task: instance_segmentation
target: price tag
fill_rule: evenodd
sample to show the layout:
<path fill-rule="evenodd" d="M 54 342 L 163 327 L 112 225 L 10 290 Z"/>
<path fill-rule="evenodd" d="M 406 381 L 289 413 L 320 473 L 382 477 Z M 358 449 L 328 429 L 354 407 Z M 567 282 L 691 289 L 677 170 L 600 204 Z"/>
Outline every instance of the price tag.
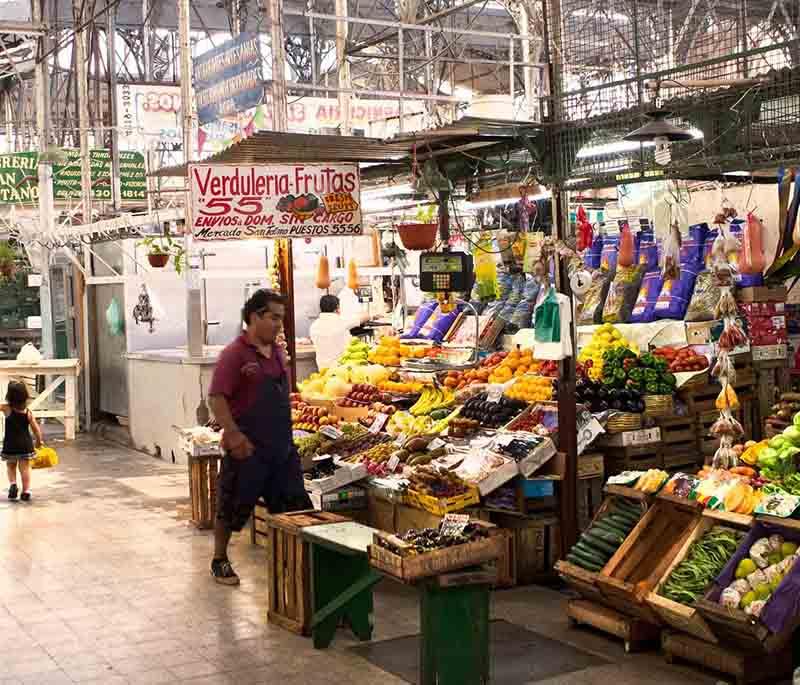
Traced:
<path fill-rule="evenodd" d="M 378 413 L 375 417 L 372 424 L 369 429 L 369 433 L 376 434 L 382 431 L 389 419 L 389 415 L 382 413 Z"/>
<path fill-rule="evenodd" d="M 499 402 L 503 394 L 504 386 L 498 384 L 490 385 L 487 391 L 487 402 L 495 403 Z"/>
<path fill-rule="evenodd" d="M 315 456 L 312 458 L 312 462 L 316 462 L 325 460 L 330 459 L 332 458 L 330 454 L 322 454 L 324 455 L 319 455 Z"/>
<path fill-rule="evenodd" d="M 445 515 L 442 521 L 440 529 L 440 534 L 448 536 L 455 536 L 461 534 L 468 523 L 470 518 L 469 515 L 463 514 L 454 514 L 450 513 Z"/>
<path fill-rule="evenodd" d="M 391 456 L 387 463 L 387 468 L 390 473 L 393 473 L 397 468 L 400 462 L 400 458 L 396 454 Z"/>
<path fill-rule="evenodd" d="M 440 438 L 436 438 L 430 442 L 427 447 L 427 451 L 433 451 L 445 446 L 446 442 Z"/>
<path fill-rule="evenodd" d="M 332 440 L 338 440 L 342 438 L 344 434 L 343 432 L 332 426 L 328 425 L 322 427 L 319 432 L 324 436 Z"/>

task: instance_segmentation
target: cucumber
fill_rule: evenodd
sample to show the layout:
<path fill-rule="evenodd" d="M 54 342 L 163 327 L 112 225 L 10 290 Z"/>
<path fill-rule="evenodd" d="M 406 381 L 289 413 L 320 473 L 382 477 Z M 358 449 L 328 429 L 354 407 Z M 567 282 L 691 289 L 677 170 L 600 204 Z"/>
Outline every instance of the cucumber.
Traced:
<path fill-rule="evenodd" d="M 638 505 L 631 502 L 623 498 L 619 497 L 613 501 L 616 508 L 622 510 L 641 516 L 642 511 Z"/>
<path fill-rule="evenodd" d="M 641 516 L 627 512 L 621 511 L 615 513 L 612 515 L 618 519 L 631 522 L 635 524 L 641 519 Z"/>
<path fill-rule="evenodd" d="M 602 565 L 597 564 L 588 562 L 570 553 L 567 557 L 567 561 L 580 567 L 586 570 L 593 572 L 598 572 L 602 569 Z"/>
<path fill-rule="evenodd" d="M 594 527 L 597 527 L 610 533 L 616 534 L 626 538 L 630 531 L 629 529 L 620 527 L 619 525 L 603 520 L 595 523 Z"/>
<path fill-rule="evenodd" d="M 585 562 L 600 566 L 601 568 L 606 565 L 607 560 L 590 553 L 585 552 L 575 547 L 572 548 L 571 554 Z"/>
<path fill-rule="evenodd" d="M 600 551 L 606 552 L 612 555 L 617 551 L 620 545 L 618 544 L 613 544 L 599 537 L 592 535 L 590 532 L 581 536 L 581 541 L 585 542 L 591 547 Z"/>
<path fill-rule="evenodd" d="M 630 519 L 626 518 L 621 515 L 614 515 L 606 518 L 607 521 L 612 524 L 628 532 L 635 526 L 638 521 L 634 521 Z"/>
<path fill-rule="evenodd" d="M 590 558 L 594 558 L 598 562 L 606 563 L 613 555 L 595 548 L 588 544 L 582 541 L 578 541 L 571 551 L 575 552 L 579 552 Z"/>
<path fill-rule="evenodd" d="M 610 544 L 615 544 L 618 546 L 624 541 L 625 537 L 619 534 L 611 533 L 596 526 L 591 526 L 586 532 L 584 533 L 599 538 Z"/>

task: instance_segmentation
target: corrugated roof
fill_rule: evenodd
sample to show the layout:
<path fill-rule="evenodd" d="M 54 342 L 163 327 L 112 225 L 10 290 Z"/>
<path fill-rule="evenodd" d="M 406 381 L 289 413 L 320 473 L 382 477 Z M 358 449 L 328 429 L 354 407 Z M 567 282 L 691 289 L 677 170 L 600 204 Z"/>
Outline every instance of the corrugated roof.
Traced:
<path fill-rule="evenodd" d="M 475 154 L 478 149 L 489 146 L 522 132 L 530 135 L 537 131 L 534 125 L 474 118 L 465 118 L 452 124 L 436 129 L 405 134 L 388 140 L 360 137 L 260 131 L 220 152 L 196 163 L 247 164 L 337 162 L 372 163 L 383 164 L 408 160 L 416 146 L 418 160 L 465 152 Z M 150 175 L 162 177 L 186 177 L 186 164 L 158 170 Z"/>
<path fill-rule="evenodd" d="M 247 138 L 197 163 L 232 164 L 255 164 L 312 162 L 363 162 L 382 163 L 402 160 L 410 154 L 413 144 L 402 142 L 389 142 L 372 138 L 331 135 L 321 135 L 259 131 Z M 186 177 L 186 165 L 161 168 L 151 175 L 162 177 Z"/>

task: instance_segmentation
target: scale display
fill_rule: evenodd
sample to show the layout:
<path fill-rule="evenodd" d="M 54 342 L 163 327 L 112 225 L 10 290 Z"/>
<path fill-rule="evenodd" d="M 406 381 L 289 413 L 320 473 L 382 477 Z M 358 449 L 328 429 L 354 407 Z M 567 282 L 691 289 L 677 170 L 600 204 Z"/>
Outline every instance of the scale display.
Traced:
<path fill-rule="evenodd" d="M 440 252 L 424 253 L 420 256 L 420 287 L 423 292 L 463 292 L 471 289 L 473 282 L 473 260 L 471 255 L 461 252 L 444 253 Z"/>

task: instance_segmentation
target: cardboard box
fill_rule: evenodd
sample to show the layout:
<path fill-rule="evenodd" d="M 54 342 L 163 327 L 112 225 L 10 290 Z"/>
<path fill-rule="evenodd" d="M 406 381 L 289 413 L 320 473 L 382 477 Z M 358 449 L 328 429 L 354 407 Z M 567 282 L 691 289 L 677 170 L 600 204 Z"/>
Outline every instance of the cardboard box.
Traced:
<path fill-rule="evenodd" d="M 368 506 L 366 489 L 356 486 L 347 486 L 331 492 L 325 493 L 309 493 L 310 498 L 315 509 L 326 511 L 338 511 L 358 509 L 366 509 Z"/>
<path fill-rule="evenodd" d="M 785 302 L 787 293 L 787 289 L 783 286 L 770 288 L 770 287 L 761 286 L 757 287 L 752 287 L 742 288 L 737 291 L 736 297 L 739 302 L 749 303 L 754 302 Z"/>
<path fill-rule="evenodd" d="M 788 348 L 786 344 L 777 344 L 773 345 L 767 345 L 761 346 L 753 345 L 751 348 L 752 357 L 754 362 L 782 359 L 786 359 L 788 355 Z"/>
<path fill-rule="evenodd" d="M 304 480 L 306 492 L 313 493 L 322 494 L 330 492 L 366 477 L 367 475 L 367 469 L 365 465 L 361 464 L 351 464 L 344 462 L 337 462 L 338 468 L 332 476 L 315 480 Z"/>
<path fill-rule="evenodd" d="M 642 429 L 631 431 L 624 431 L 620 433 L 602 435 L 602 444 L 607 446 L 622 447 L 658 443 L 661 439 L 661 432 L 659 427 Z"/>

